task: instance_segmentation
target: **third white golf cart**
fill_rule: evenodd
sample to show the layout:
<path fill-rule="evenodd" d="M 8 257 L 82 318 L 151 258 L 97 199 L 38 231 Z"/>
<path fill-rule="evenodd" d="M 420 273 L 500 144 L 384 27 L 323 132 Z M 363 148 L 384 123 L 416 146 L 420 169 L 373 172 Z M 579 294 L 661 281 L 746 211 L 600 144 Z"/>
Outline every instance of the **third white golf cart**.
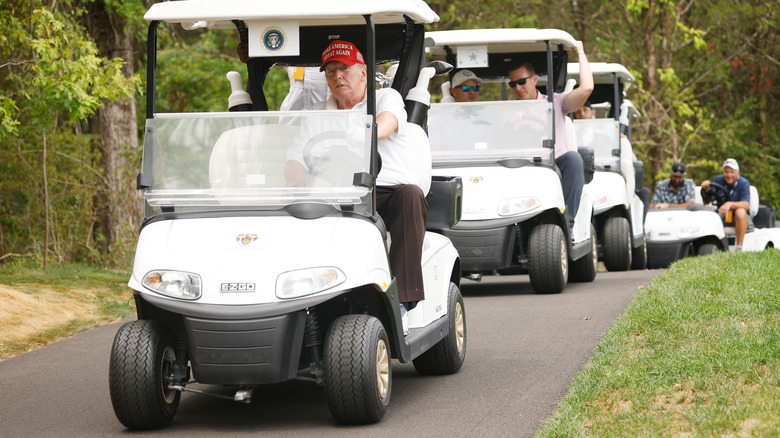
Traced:
<path fill-rule="evenodd" d="M 464 183 L 462 220 L 454 226 L 441 228 L 439 232 L 450 238 L 461 256 L 463 275 L 478 280 L 482 275 L 528 273 L 535 293 L 557 293 L 564 289 L 568 281 L 593 281 L 596 275 L 598 258 L 596 239 L 591 222 L 592 206 L 588 193 L 584 190 L 572 229 L 569 224 L 563 193 L 560 173 L 554 164 L 553 147 L 555 139 L 553 92 L 561 92 L 565 85 L 568 53 L 577 43 L 569 33 L 554 29 L 473 29 L 435 32 L 427 34 L 434 40 L 433 55 L 459 67 L 471 69 L 484 83 L 497 82 L 506 85 L 509 65 L 520 60 L 533 63 L 540 78 L 550 77 L 545 92 L 549 100 L 509 100 L 478 102 L 459 102 L 431 104 L 428 122 L 435 176 L 459 175 Z"/>
<path fill-rule="evenodd" d="M 631 124 L 635 110 L 624 97 L 624 86 L 635 79 L 621 64 L 596 62 L 590 63 L 595 85 L 589 100 L 596 114 L 596 118 L 574 120 L 578 145 L 593 148 L 595 155 L 595 172 L 592 181 L 585 187 L 594 203 L 594 216 L 600 248 L 600 257 L 608 271 L 623 271 L 631 269 L 645 269 L 647 260 L 646 241 L 644 227 L 644 214 L 646 207 L 636 192 L 642 185 L 642 173 L 637 173 L 631 141 Z M 571 62 L 568 67 L 569 81 L 577 79 L 580 65 Z"/>

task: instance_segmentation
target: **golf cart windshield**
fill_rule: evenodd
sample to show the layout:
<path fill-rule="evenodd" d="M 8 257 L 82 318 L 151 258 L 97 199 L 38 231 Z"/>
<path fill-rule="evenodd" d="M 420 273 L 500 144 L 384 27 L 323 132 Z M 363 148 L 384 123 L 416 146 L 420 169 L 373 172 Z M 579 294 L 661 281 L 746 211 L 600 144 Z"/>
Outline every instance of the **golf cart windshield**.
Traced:
<path fill-rule="evenodd" d="M 368 171 L 371 146 L 371 117 L 360 111 L 341 111 L 277 112 L 273 113 L 251 112 L 193 113 L 187 114 L 159 114 L 147 120 L 143 172 L 153 176 L 153 183 L 144 191 L 144 197 L 154 212 L 235 208 L 260 209 L 277 209 L 301 201 L 353 207 L 370 201 L 369 188 L 353 184 L 364 180 L 360 176 Z M 285 166 L 290 161 L 301 163 L 306 170 L 304 186 L 292 187 L 285 175 Z"/>
<path fill-rule="evenodd" d="M 574 121 L 578 146 L 584 146 L 593 148 L 595 157 L 595 165 L 602 168 L 618 169 L 618 161 L 620 157 L 619 125 L 618 121 L 611 119 L 580 119 Z"/>
<path fill-rule="evenodd" d="M 474 161 L 478 162 L 493 161 L 510 158 L 532 159 L 537 156 L 546 161 L 551 159 L 552 148 L 544 146 L 546 140 L 552 140 L 552 113 L 551 104 L 545 100 L 531 100 L 529 101 L 511 101 L 432 104 L 428 114 L 429 137 L 431 144 L 433 162 L 437 163 Z"/>

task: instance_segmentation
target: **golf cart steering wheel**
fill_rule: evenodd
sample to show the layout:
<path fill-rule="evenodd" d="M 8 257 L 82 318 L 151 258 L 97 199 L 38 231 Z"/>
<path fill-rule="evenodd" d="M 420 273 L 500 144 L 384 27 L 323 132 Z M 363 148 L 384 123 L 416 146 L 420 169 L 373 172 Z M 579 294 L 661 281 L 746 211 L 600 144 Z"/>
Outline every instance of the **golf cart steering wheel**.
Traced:
<path fill-rule="evenodd" d="M 347 133 L 343 130 L 332 130 L 322 132 L 311 137 L 304 146 L 303 151 L 303 157 L 309 174 L 319 177 L 328 174 L 334 174 L 339 175 L 338 169 L 343 169 L 343 163 L 364 161 L 362 156 L 350 150 L 347 138 Z M 328 145 L 323 143 L 331 140 L 340 140 L 336 144 Z M 334 183 L 337 181 L 329 181 Z"/>
<path fill-rule="evenodd" d="M 708 199 L 713 199 L 717 207 L 719 207 L 728 201 L 729 198 L 728 191 L 725 187 L 717 183 L 711 182 L 707 190 L 702 192 L 706 197 Z"/>

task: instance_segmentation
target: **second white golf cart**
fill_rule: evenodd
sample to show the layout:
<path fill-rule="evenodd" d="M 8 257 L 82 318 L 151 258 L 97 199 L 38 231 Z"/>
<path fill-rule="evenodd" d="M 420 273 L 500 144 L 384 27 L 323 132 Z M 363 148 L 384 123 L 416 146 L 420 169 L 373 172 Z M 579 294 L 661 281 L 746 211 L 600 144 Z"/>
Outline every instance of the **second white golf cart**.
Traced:
<path fill-rule="evenodd" d="M 509 64 L 521 60 L 533 63 L 540 78 L 549 78 L 545 92 L 549 100 L 525 100 L 439 103 L 431 105 L 428 121 L 435 175 L 459 175 L 463 182 L 463 209 L 461 221 L 453 226 L 440 228 L 439 232 L 451 239 L 461 255 L 463 275 L 479 280 L 482 275 L 528 273 L 535 293 L 559 293 L 566 287 L 568 281 L 592 281 L 596 277 L 598 258 L 596 238 L 591 222 L 593 205 L 585 190 L 571 228 L 564 200 L 560 172 L 554 163 L 555 126 L 553 92 L 561 92 L 565 84 L 568 52 L 577 43 L 569 33 L 554 29 L 471 29 L 428 33 L 434 41 L 433 54 L 460 68 L 470 68 L 485 83 L 502 83 L 505 97 Z"/>
<path fill-rule="evenodd" d="M 596 118 L 574 120 L 578 145 L 594 148 L 596 170 L 592 181 L 585 187 L 594 203 L 594 215 L 600 250 L 600 257 L 608 271 L 625 271 L 631 269 L 645 269 L 647 262 L 647 255 L 644 222 L 646 207 L 635 190 L 642 187 L 643 172 L 636 172 L 637 167 L 631 143 L 631 123 L 636 110 L 624 97 L 624 86 L 635 79 L 625 67 L 618 63 L 590 63 L 595 85 L 589 100 L 596 114 Z M 569 81 L 577 79 L 580 65 L 571 62 L 568 67 Z"/>
<path fill-rule="evenodd" d="M 304 377 L 323 385 L 331 414 L 340 423 L 367 423 L 379 421 L 387 411 L 392 391 L 391 358 L 412 363 L 422 374 L 446 374 L 458 372 L 466 355 L 466 320 L 460 289 L 459 255 L 446 236 L 426 232 L 422 257 L 425 297 L 408 315 L 408 334 L 403 331 L 395 275 L 389 268 L 387 232 L 374 207 L 376 177 L 379 171 L 375 117 L 374 81 L 368 80 L 367 111 L 270 111 L 262 87 L 272 66 L 320 66 L 323 49 L 334 39 L 353 41 L 365 57 L 369 79 L 374 77 L 377 63 L 400 61 L 393 87 L 406 97 L 410 140 L 419 144 L 420 186 L 426 192 L 431 183 L 429 145 L 419 119 L 425 111 L 428 81 L 437 71 L 424 65 L 424 25 L 439 18 L 424 2 L 417 0 L 341 2 L 260 2 L 233 0 L 157 2 L 144 17 L 149 20 L 147 109 L 142 172 L 137 180 L 147 207 L 129 285 L 133 291 L 139 320 L 123 324 L 114 340 L 109 371 L 110 395 L 117 419 L 129 429 L 163 428 L 174 419 L 182 392 L 206 394 L 248 403 L 256 386 Z M 207 32 L 237 32 L 248 45 L 250 60 L 246 66 L 248 86 L 245 94 L 233 73 L 229 76 L 236 89 L 230 102 L 247 106 L 249 111 L 205 113 L 157 113 L 156 96 L 173 90 L 156 90 L 155 77 L 166 74 L 165 63 L 157 64 L 157 29 L 172 25 Z M 284 169 L 288 147 L 299 144 L 309 172 L 306 187 L 286 187 Z M 450 211 L 429 211 L 429 217 L 443 213 L 451 223 Z M 457 187 L 457 179 L 437 183 Z"/>

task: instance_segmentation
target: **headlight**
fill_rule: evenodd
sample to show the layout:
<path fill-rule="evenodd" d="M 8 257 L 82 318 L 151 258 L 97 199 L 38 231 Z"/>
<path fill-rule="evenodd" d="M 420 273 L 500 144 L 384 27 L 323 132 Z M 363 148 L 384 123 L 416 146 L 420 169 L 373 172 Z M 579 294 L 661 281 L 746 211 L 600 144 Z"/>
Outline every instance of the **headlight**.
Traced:
<path fill-rule="evenodd" d="M 314 268 L 287 272 L 283 273 L 277 278 L 275 292 L 277 297 L 281 299 L 287 299 L 300 297 L 313 294 L 327 290 L 345 282 L 346 278 L 345 274 L 339 269 L 334 267 L 320 267 Z"/>
<path fill-rule="evenodd" d="M 678 238 L 685 238 L 694 237 L 699 234 L 701 230 L 700 229 L 699 227 L 688 227 L 684 228 L 681 228 L 677 233 Z"/>
<path fill-rule="evenodd" d="M 516 215 L 527 212 L 539 207 L 541 204 L 538 198 L 534 197 L 520 197 L 518 198 L 511 198 L 500 201 L 498 205 L 498 214 L 501 216 L 509 216 Z"/>
<path fill-rule="evenodd" d="M 198 275 L 184 272 L 174 271 L 151 271 L 143 277 L 142 283 L 145 287 L 154 292 L 171 297 L 180 299 L 193 300 L 200 298 L 201 294 L 201 280 Z"/>

